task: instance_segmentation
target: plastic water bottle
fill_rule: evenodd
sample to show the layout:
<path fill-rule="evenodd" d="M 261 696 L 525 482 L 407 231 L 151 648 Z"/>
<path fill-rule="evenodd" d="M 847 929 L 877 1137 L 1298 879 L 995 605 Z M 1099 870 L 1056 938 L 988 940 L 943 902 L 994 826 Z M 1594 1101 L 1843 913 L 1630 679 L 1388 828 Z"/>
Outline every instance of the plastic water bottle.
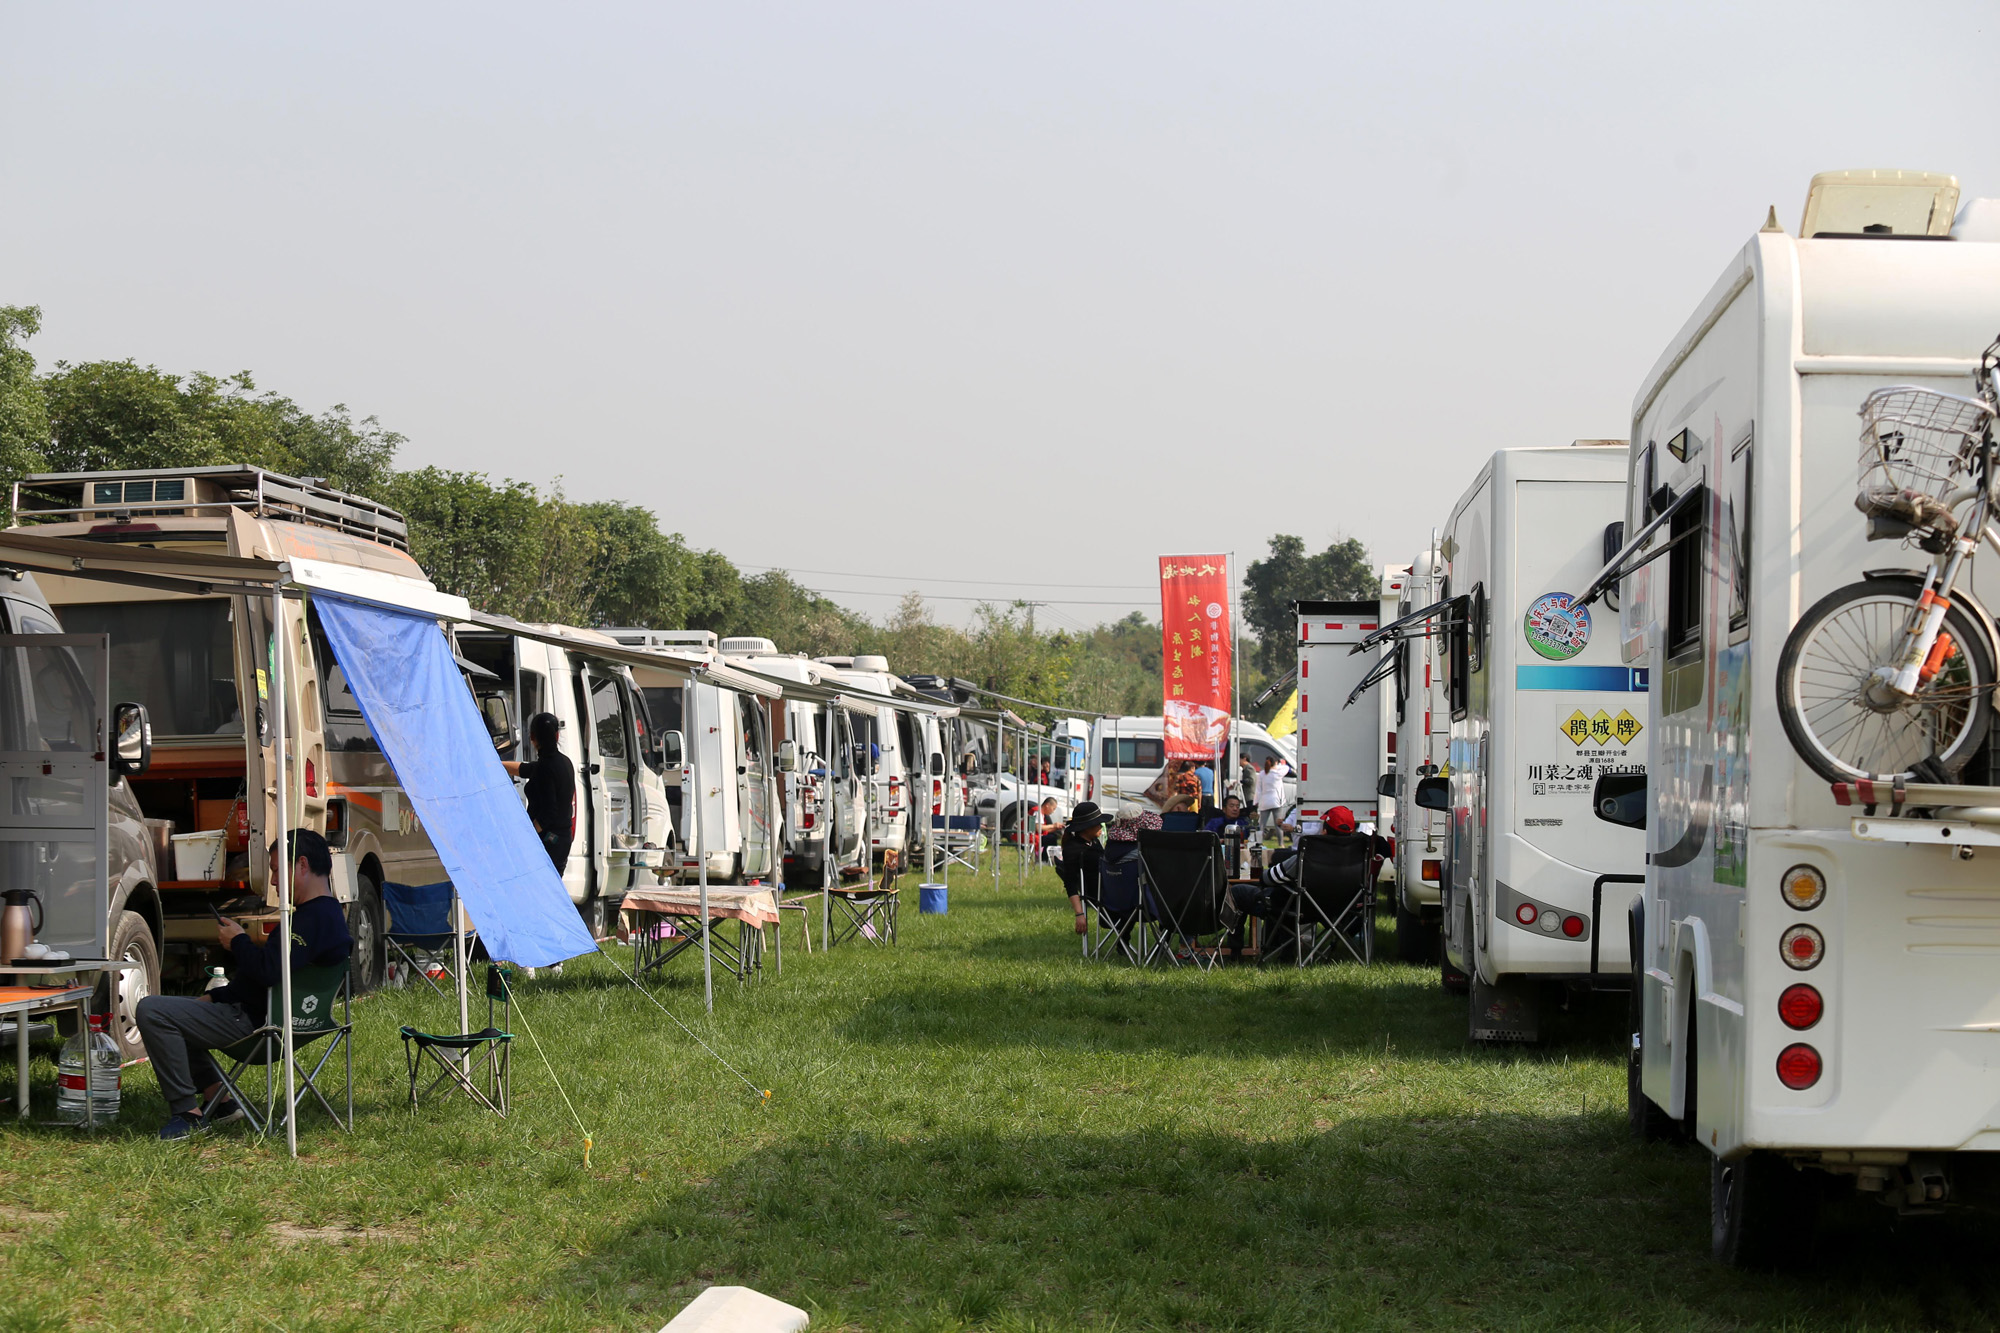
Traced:
<path fill-rule="evenodd" d="M 205 994 L 221 988 L 228 984 L 225 968 L 213 966 L 208 969 L 208 977 L 203 989 Z"/>
<path fill-rule="evenodd" d="M 122 1060 L 118 1044 L 108 1032 L 104 1015 L 92 1014 L 87 1032 L 80 1032 L 65 1043 L 60 1054 L 57 1107 L 57 1119 L 67 1123 L 86 1123 L 85 1050 L 89 1052 L 90 1073 L 88 1094 L 91 1100 L 90 1111 L 99 1125 L 114 1122 L 121 1103 Z"/>

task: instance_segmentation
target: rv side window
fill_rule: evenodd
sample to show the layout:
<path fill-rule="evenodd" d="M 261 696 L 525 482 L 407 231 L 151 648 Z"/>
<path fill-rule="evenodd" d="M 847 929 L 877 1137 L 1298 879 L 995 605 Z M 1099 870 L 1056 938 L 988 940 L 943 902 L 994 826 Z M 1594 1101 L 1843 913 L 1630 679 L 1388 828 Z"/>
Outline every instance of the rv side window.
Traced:
<path fill-rule="evenodd" d="M 136 602 L 83 603 L 65 607 L 61 617 L 69 634 L 109 634 L 111 641 L 109 667 L 111 699 L 140 702 L 147 708 L 156 738 L 243 734 L 231 629 L 231 601 L 226 597 Z"/>
<path fill-rule="evenodd" d="M 1700 530 L 1707 506 L 1707 496 L 1698 494 L 1675 514 L 1670 524 L 1670 540 L 1679 541 L 1667 554 L 1668 574 L 1668 606 L 1665 649 L 1670 658 L 1701 649 L 1703 542 Z"/>
<path fill-rule="evenodd" d="M 616 678 L 599 676 L 594 673 L 590 677 L 590 706 L 598 753 L 604 758 L 623 759 L 626 755 L 626 725 L 622 709 L 622 701 Z"/>
<path fill-rule="evenodd" d="M 685 731 L 683 724 L 683 687 L 645 687 L 641 692 L 654 732 L 662 734 L 671 731 Z"/>
<path fill-rule="evenodd" d="M 1633 462 L 1634 476 L 1637 484 L 1639 507 L 1635 522 L 1635 529 L 1655 517 L 1653 498 L 1657 487 L 1655 446 L 1650 440 Z"/>
<path fill-rule="evenodd" d="M 520 724 L 525 734 L 529 724 L 536 715 L 547 710 L 546 679 L 541 673 L 522 669 L 517 675 Z"/>
<path fill-rule="evenodd" d="M 1471 635 L 1470 626 L 1473 598 L 1462 595 L 1450 601 L 1446 613 L 1449 628 L 1446 638 L 1446 680 L 1450 710 L 1454 720 L 1465 718 L 1469 708 L 1470 644 Z"/>
<path fill-rule="evenodd" d="M 1731 592 L 1729 630 L 1732 645 L 1748 637 L 1752 541 L 1753 484 L 1752 438 L 1747 434 L 1733 452 L 1730 467 L 1730 494 L 1727 519 L 1730 548 Z"/>
<path fill-rule="evenodd" d="M 1164 741 L 1159 738 L 1106 737 L 1102 743 L 1102 768 L 1135 768 L 1146 769 L 1163 767 L 1165 762 Z"/>
<path fill-rule="evenodd" d="M 379 744 L 365 722 L 342 667 L 331 650 L 315 610 L 310 613 L 311 642 L 319 676 L 324 709 L 324 736 L 328 751 L 363 752 L 379 752 Z"/>
<path fill-rule="evenodd" d="M 742 750 L 747 767 L 762 772 L 765 752 L 762 711 L 755 697 L 746 693 L 737 696 L 742 737 Z"/>

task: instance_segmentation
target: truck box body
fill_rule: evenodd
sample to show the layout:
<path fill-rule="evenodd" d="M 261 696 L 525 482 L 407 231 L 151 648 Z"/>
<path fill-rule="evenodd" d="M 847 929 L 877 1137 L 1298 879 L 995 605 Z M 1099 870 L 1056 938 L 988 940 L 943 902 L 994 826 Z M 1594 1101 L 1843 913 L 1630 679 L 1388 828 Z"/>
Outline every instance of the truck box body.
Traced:
<path fill-rule="evenodd" d="M 1359 821 L 1380 820 L 1379 786 L 1384 746 L 1380 697 L 1367 692 L 1349 704 L 1349 697 L 1377 659 L 1372 653 L 1355 654 L 1352 649 L 1381 625 L 1379 600 L 1298 602 L 1296 609 L 1298 640 L 1298 796 L 1300 824 L 1321 820 L 1335 806 L 1348 806 Z"/>

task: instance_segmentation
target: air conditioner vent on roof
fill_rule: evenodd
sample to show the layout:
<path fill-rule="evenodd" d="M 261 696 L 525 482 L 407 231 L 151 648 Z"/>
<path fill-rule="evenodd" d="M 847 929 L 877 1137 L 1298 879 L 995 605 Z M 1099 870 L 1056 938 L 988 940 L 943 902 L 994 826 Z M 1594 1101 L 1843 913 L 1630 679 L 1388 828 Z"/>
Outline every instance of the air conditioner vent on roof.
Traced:
<path fill-rule="evenodd" d="M 1949 236 L 1960 193 L 1957 178 L 1948 174 L 1890 169 L 1865 169 L 1817 173 L 1812 179 L 1799 233 L 1801 237 L 1926 236 Z"/>

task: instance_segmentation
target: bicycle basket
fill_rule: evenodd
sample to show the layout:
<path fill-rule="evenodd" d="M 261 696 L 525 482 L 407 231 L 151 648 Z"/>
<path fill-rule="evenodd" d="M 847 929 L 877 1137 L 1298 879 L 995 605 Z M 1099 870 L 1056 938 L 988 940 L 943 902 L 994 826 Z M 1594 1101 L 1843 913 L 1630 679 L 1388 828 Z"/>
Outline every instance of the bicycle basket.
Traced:
<path fill-rule="evenodd" d="M 1974 470 L 1991 409 L 1980 401 L 1905 384 L 1871 391 L 1861 407 L 1860 483 L 1863 494 L 1912 492 L 1942 501 L 1965 482 Z"/>

